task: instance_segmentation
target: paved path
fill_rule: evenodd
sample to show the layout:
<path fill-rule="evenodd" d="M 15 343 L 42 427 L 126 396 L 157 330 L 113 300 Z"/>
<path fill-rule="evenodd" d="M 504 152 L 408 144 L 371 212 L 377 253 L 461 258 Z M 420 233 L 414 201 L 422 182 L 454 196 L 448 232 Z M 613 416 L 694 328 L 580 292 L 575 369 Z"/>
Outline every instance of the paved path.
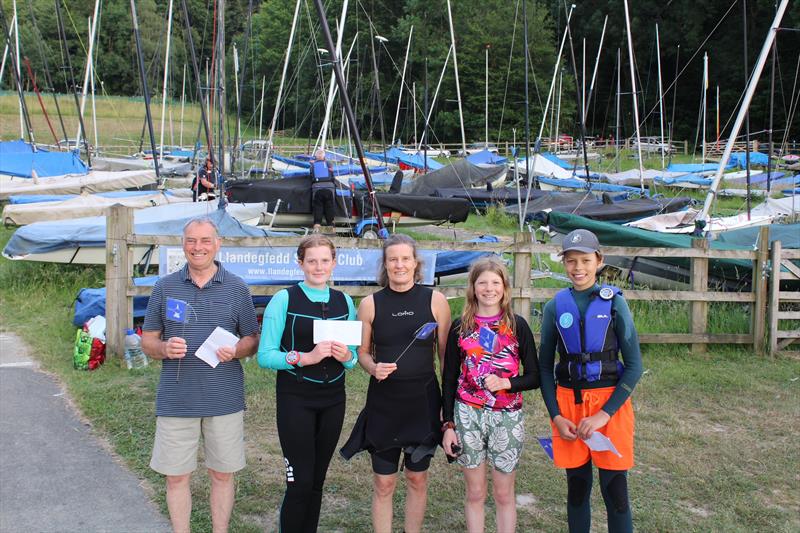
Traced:
<path fill-rule="evenodd" d="M 86 533 L 101 532 L 146 533 L 170 531 L 168 521 L 149 500 L 138 479 L 107 452 L 65 399 L 63 389 L 53 378 L 39 371 L 18 336 L 0 331 L 0 533 L 75 532 Z"/>

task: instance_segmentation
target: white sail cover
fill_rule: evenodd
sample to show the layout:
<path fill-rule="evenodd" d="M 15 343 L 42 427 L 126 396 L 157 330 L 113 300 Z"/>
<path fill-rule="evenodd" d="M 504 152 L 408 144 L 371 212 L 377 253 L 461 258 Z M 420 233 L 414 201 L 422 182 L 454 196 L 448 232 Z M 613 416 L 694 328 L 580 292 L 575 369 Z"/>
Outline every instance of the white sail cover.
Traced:
<path fill-rule="evenodd" d="M 0 200 L 7 200 L 9 196 L 23 194 L 76 194 L 114 191 L 122 189 L 136 188 L 155 183 L 157 174 L 151 170 L 134 170 L 121 172 L 103 171 L 91 171 L 85 175 L 55 176 L 47 178 L 23 179 L 0 182 Z"/>

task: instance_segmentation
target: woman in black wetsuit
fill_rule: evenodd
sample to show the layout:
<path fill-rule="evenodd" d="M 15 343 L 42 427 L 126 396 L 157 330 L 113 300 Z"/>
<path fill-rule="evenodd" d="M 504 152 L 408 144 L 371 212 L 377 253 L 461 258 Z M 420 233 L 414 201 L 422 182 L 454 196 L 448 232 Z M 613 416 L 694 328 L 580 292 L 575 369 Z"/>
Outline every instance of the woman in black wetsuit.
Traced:
<path fill-rule="evenodd" d="M 382 262 L 378 282 L 385 288 L 363 299 L 358 310 L 358 317 L 363 323 L 362 343 L 358 352 L 360 365 L 371 375 L 366 404 L 341 455 L 348 459 L 360 450 L 368 450 L 371 455 L 373 472 L 372 522 L 375 533 L 389 533 L 392 529 L 392 500 L 397 481 L 398 464 L 402 454 L 407 486 L 404 531 L 414 533 L 421 531 L 427 500 L 427 470 L 436 447 L 441 439 L 440 417 L 441 395 L 434 367 L 434 354 L 438 353 L 441 367 L 451 319 L 450 309 L 443 294 L 418 284 L 421 267 L 414 240 L 404 235 L 396 234 L 384 241 Z M 423 325 L 435 322 L 436 329 L 425 335 Z"/>
<path fill-rule="evenodd" d="M 279 530 L 288 533 L 312 533 L 317 531 L 324 483 L 328 467 L 340 435 L 345 411 L 345 371 L 355 366 L 357 359 L 355 348 L 332 340 L 313 344 L 313 320 L 355 320 L 355 311 L 351 297 L 327 286 L 336 263 L 335 247 L 328 238 L 320 235 L 311 235 L 301 241 L 297 251 L 298 262 L 304 274 L 304 281 L 276 293 L 265 310 L 258 360 L 260 366 L 277 370 L 276 385 L 276 423 L 286 471 L 286 490 L 280 509 Z"/>

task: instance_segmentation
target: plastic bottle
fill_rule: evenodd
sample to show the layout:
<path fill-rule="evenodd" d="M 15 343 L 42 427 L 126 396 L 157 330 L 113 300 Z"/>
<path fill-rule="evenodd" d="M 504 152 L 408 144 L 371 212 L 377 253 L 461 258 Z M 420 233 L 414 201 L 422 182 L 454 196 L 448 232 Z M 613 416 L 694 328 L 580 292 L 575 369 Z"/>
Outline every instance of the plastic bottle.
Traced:
<path fill-rule="evenodd" d="M 125 346 L 125 361 L 128 369 L 138 369 L 146 367 L 148 363 L 147 358 L 141 349 L 141 338 L 137 335 L 133 329 L 126 329 Z"/>

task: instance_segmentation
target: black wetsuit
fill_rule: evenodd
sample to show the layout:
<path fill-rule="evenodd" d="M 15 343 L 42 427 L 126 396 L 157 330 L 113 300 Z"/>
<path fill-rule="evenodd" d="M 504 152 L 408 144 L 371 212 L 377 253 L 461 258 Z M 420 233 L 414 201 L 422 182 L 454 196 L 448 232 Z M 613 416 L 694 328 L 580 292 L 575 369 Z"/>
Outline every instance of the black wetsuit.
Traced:
<path fill-rule="evenodd" d="M 278 371 L 276 379 L 276 417 L 279 438 L 285 461 L 287 488 L 280 510 L 280 532 L 316 532 L 318 524 L 324 483 L 329 463 L 340 435 L 345 411 L 345 367 L 333 358 L 326 358 L 320 363 L 306 367 Z M 343 293 L 331 289 L 328 303 L 324 304 L 310 301 L 301 288 L 296 285 L 287 289 L 289 294 L 286 323 L 280 349 L 307 352 L 313 351 L 313 319 L 336 319 L 347 320 L 349 309 Z"/>
<path fill-rule="evenodd" d="M 373 294 L 375 313 L 372 326 L 373 353 L 376 362 L 397 363 L 397 370 L 381 382 L 372 377 L 369 384 L 366 405 L 347 444 L 341 450 L 346 459 L 361 450 L 367 450 L 372 454 L 373 472 L 386 475 L 396 472 L 401 452 L 405 452 L 404 461 L 405 467 L 412 471 L 425 471 L 441 438 L 439 415 L 441 406 L 441 393 L 434 369 L 434 350 L 437 340 L 436 331 L 432 332 L 424 339 L 415 339 L 415 333 L 424 324 L 435 321 L 431 308 L 432 289 L 415 284 L 409 291 L 396 292 L 387 287 Z M 397 359 L 405 349 L 403 356 Z"/>

